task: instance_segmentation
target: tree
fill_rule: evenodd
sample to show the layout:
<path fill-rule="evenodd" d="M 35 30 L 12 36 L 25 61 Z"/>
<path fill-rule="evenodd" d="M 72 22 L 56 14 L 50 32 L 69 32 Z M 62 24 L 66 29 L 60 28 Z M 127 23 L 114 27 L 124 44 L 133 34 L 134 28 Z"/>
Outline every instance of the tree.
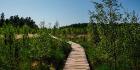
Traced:
<path fill-rule="evenodd" d="M 92 36 L 96 36 L 96 35 L 99 36 L 100 40 L 99 44 L 98 46 L 99 50 L 105 51 L 106 54 L 107 52 L 108 56 L 110 55 L 109 59 L 110 58 L 112 58 L 112 62 L 111 64 L 114 70 L 116 70 L 117 64 L 117 59 L 119 55 L 117 48 L 118 49 L 119 49 L 117 37 L 118 37 L 117 34 L 117 29 L 115 25 L 115 24 L 120 23 L 121 17 L 122 19 L 122 14 L 120 13 L 121 5 L 118 1 L 119 0 L 102 0 L 102 2 L 100 3 L 96 2 L 92 2 L 95 4 L 95 11 L 90 11 L 90 17 L 91 21 L 95 21 L 96 24 L 97 22 L 97 29 L 94 27 L 93 29 L 96 31 L 98 31 L 99 35 L 97 33 L 97 32 L 93 34 L 92 35 Z M 93 40 L 97 41 L 94 39 L 93 39 Z M 104 54 L 103 52 L 102 54 Z M 110 25 L 107 25 L 108 24 Z"/>
<path fill-rule="evenodd" d="M 5 20 L 5 16 L 3 12 L 1 13 L 0 22 L 0 26 L 2 26 L 4 24 Z"/>
<path fill-rule="evenodd" d="M 60 22 L 56 21 L 54 27 L 55 28 L 59 28 L 59 23 Z"/>
<path fill-rule="evenodd" d="M 94 23 L 91 16 L 90 18 L 90 22 L 88 24 L 87 28 L 88 40 L 87 40 L 89 44 L 93 46 L 94 47 L 96 47 L 99 41 L 99 39 L 97 29 L 97 24 L 96 26 L 95 21 Z"/>
<path fill-rule="evenodd" d="M 48 23 L 49 28 L 51 28 L 51 24 L 53 23 L 49 22 L 51 23 Z"/>
<path fill-rule="evenodd" d="M 124 18 L 122 20 L 123 23 L 130 23 L 130 13 L 128 12 L 124 12 Z"/>
<path fill-rule="evenodd" d="M 104 7 L 106 7 L 104 8 L 106 11 L 108 21 L 110 24 L 118 22 L 120 20 L 121 15 L 119 10 L 121 9 L 121 5 L 118 0 L 103 0 L 102 2 L 103 2 Z M 106 8 L 106 9 L 105 8 Z"/>
<path fill-rule="evenodd" d="M 130 16 L 131 20 L 130 18 L 131 23 L 138 23 L 139 21 L 138 22 L 139 18 L 135 11 L 133 11 L 131 17 Z"/>
<path fill-rule="evenodd" d="M 38 27 L 35 23 L 35 21 L 30 18 L 32 17 L 25 17 L 27 18 L 21 17 L 17 16 L 19 15 L 11 16 L 9 17 L 11 18 L 5 19 L 4 15 L 5 17 L 4 13 L 2 13 L 0 19 L 0 27 L 1 27 L 5 24 L 3 23 L 7 24 L 11 24 L 15 27 L 21 27 L 25 25 L 25 24 L 29 26 L 31 28 L 38 28 Z"/>
<path fill-rule="evenodd" d="M 137 23 L 139 22 L 139 18 L 137 14 L 136 14 L 134 10 L 132 13 L 126 12 L 121 12 L 120 9 L 122 8 L 121 3 L 117 0 L 103 0 L 99 3 L 97 2 L 93 2 L 95 6 L 95 10 L 94 11 L 90 11 L 90 22 L 95 23 L 95 26 L 89 27 L 88 26 L 89 32 L 88 34 L 90 35 L 89 39 L 91 39 L 92 43 L 92 44 L 96 44 L 94 42 L 97 42 L 95 38 L 94 40 L 94 36 L 96 39 L 96 34 L 98 38 L 99 36 L 99 43 L 95 45 L 98 47 L 96 48 L 95 48 L 97 52 L 99 51 L 103 51 L 105 52 L 99 54 L 101 55 L 105 55 L 107 54 L 106 58 L 107 58 L 106 60 L 109 64 L 111 66 L 109 66 L 111 70 L 113 69 L 114 70 L 118 69 L 118 68 L 122 70 L 126 69 L 130 69 L 132 61 L 132 65 L 134 61 L 136 68 L 138 64 L 139 63 L 135 60 L 138 60 L 138 56 L 140 56 L 136 54 L 140 53 L 135 49 L 139 49 L 138 46 L 140 44 L 136 43 L 140 41 L 138 39 L 137 41 L 139 34 L 136 32 L 139 32 L 139 27 Z M 104 58 L 101 57 L 103 56 L 99 56 L 95 58 L 99 59 L 97 58 L 103 58 L 101 60 L 102 62 Z M 130 59 L 135 55 L 137 58 Z M 127 23 L 135 23 L 133 24 L 125 24 Z M 121 23 L 126 23 L 124 24 L 119 24 Z M 130 66 L 126 66 L 129 64 L 130 64 Z M 122 68 L 120 67 L 122 64 Z M 138 27 L 135 26 L 137 25 Z M 89 26 L 91 26 L 90 24 Z M 134 66 L 133 64 L 132 66 Z M 126 65 L 123 65 L 124 64 Z"/>
<path fill-rule="evenodd" d="M 41 21 L 40 23 L 40 27 L 43 28 L 45 27 L 45 21 Z"/>
<path fill-rule="evenodd" d="M 57 21 L 56 21 L 53 28 L 53 34 L 56 35 L 57 35 L 59 26 L 59 22 Z"/>
<path fill-rule="evenodd" d="M 121 17 L 122 16 L 120 12 L 121 4 L 116 0 L 102 0 L 102 2 L 101 3 L 95 2 L 92 3 L 95 4 L 95 10 L 94 11 L 90 11 L 90 14 L 92 18 L 92 20 L 96 21 L 96 23 L 102 23 L 107 24 L 107 23 L 111 24 L 116 23 L 120 21 Z"/>

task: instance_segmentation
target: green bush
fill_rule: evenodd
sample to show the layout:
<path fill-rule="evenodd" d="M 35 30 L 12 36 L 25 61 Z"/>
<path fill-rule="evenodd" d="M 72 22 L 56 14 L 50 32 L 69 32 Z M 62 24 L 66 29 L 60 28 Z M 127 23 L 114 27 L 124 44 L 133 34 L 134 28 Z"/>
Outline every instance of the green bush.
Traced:
<path fill-rule="evenodd" d="M 38 37 L 35 37 L 29 38 L 28 34 L 29 34 L 31 29 L 27 26 L 22 27 L 24 28 L 19 28 L 21 29 L 19 33 L 22 33 L 23 35 L 24 36 L 20 39 L 16 39 L 17 31 L 18 30 L 10 25 L 6 25 L 2 28 L 0 28 L 1 30 L 0 35 L 0 70 L 46 70 L 55 69 L 59 70 L 63 68 L 64 63 L 70 51 L 71 50 L 70 45 L 65 42 L 53 39 L 54 38 L 51 38 L 49 34 L 47 29 L 38 29 L 40 30 L 36 31 L 36 34 L 38 34 Z"/>

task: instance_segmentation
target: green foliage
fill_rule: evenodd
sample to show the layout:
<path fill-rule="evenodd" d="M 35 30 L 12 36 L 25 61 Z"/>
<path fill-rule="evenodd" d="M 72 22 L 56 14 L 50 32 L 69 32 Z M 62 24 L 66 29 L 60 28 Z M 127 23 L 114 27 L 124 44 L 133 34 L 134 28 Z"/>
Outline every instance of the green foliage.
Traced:
<path fill-rule="evenodd" d="M 48 30 L 49 29 L 42 28 L 44 29 L 40 29 L 37 31 L 36 32 L 37 35 L 35 37 L 32 33 L 33 37 L 29 36 L 30 30 L 32 30 L 29 26 L 25 25 L 19 30 L 11 25 L 9 24 L 10 25 L 5 25 L 1 28 L 0 37 L 0 70 L 46 70 L 55 69 L 59 70 L 63 68 L 64 63 L 69 53 L 71 48 L 69 47 L 70 45 L 63 41 L 56 40 L 50 37 Z M 22 36 L 21 38 L 17 38 L 17 35 L 21 35 Z M 19 31 L 19 34 L 17 34 L 18 32 L 16 31 Z M 21 33 L 23 34 L 20 34 Z"/>
<path fill-rule="evenodd" d="M 120 13 L 121 5 L 118 0 L 101 0 L 103 1 L 99 3 L 97 2 L 93 2 L 95 5 L 95 11 L 91 11 L 90 14 L 90 21 L 91 23 L 95 23 L 94 26 L 88 26 L 87 29 L 91 28 L 90 29 L 87 34 L 91 36 L 86 38 L 91 40 L 87 43 L 90 44 L 86 47 L 85 47 L 87 54 L 89 62 L 93 62 L 89 64 L 91 65 L 91 67 L 96 70 L 96 69 L 99 70 L 103 68 L 104 68 L 104 64 L 106 70 L 106 66 L 109 70 L 135 70 L 139 69 L 139 60 L 136 59 L 139 59 L 138 51 L 140 48 L 140 47 L 136 47 L 140 44 L 136 43 L 139 42 L 139 29 L 140 25 L 138 24 L 137 24 L 139 20 L 138 21 L 138 16 L 137 16 L 134 11 L 132 14 L 126 13 L 127 14 Z M 92 51 L 92 49 L 88 49 L 87 47 L 94 48 Z M 136 52 L 137 50 L 137 53 L 133 53 Z M 95 52 L 90 52 L 93 51 Z M 121 21 L 121 25 L 120 23 Z M 108 23 L 110 24 L 107 24 Z M 92 43 L 89 43 L 90 42 Z M 134 56 L 135 55 L 137 56 Z"/>
<path fill-rule="evenodd" d="M 86 32 L 79 34 L 75 33 L 74 38 L 71 38 L 71 39 L 67 36 L 71 33 L 69 32 L 68 31 L 66 35 L 62 34 L 63 35 L 59 37 L 66 37 L 63 39 L 71 40 L 80 44 L 85 48 L 85 51 L 88 59 L 89 65 L 90 63 L 91 70 L 138 70 L 140 66 L 139 65 L 140 63 L 139 58 L 140 60 L 139 54 L 140 49 L 139 45 L 140 47 L 139 41 L 140 43 L 140 24 L 132 23 L 113 24 L 96 24 L 92 23 L 94 24 L 89 24 L 87 27 L 87 31 L 88 31 L 87 33 L 85 29 L 84 31 Z M 75 29 L 79 30 L 79 33 L 82 32 L 80 28 L 75 27 Z M 63 30 L 70 28 L 68 29 L 72 28 L 71 27 L 65 28 Z M 74 30 L 70 32 L 74 32 L 72 33 L 76 32 Z M 85 36 L 80 36 L 81 34 Z M 91 30 L 89 29 L 90 27 L 91 29 Z M 92 33 L 90 32 L 93 31 Z M 72 29 L 74 29 L 73 27 Z M 71 36 L 73 36 L 72 34 Z M 93 34 L 95 35 L 92 35 Z M 89 35 L 91 36 L 88 36 Z"/>

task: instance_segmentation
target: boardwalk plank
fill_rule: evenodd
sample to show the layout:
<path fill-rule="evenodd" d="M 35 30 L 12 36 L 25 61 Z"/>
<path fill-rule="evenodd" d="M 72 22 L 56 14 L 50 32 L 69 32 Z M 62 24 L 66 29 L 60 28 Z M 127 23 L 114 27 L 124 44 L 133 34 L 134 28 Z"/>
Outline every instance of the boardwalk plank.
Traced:
<path fill-rule="evenodd" d="M 84 49 L 78 44 L 74 43 L 70 41 L 71 42 L 67 42 L 71 44 L 72 51 L 71 52 L 69 56 L 68 57 L 63 70 L 90 70 L 90 68 L 86 57 Z"/>

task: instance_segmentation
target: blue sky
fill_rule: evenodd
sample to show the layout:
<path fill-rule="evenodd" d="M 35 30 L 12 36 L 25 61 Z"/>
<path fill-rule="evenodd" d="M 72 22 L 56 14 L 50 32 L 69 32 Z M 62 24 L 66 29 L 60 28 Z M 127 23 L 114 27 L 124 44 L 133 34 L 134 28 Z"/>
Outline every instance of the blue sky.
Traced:
<path fill-rule="evenodd" d="M 41 20 L 42 21 L 45 21 L 47 25 L 47 23 L 52 23 L 52 25 L 57 21 L 59 22 L 60 26 L 65 25 L 67 25 L 80 22 L 88 22 L 89 18 L 88 20 L 89 15 L 88 14 L 88 10 L 94 9 L 93 8 L 93 3 L 92 5 L 91 0 L 0 0 L 0 13 L 3 12 L 5 13 L 6 18 L 11 17 L 9 16 L 17 15 L 22 16 L 24 17 L 29 16 L 36 21 L 36 24 L 39 24 Z M 123 4 L 124 7 L 130 11 L 135 10 L 139 15 L 140 13 L 140 8 L 139 6 L 140 0 L 121 0 Z M 95 1 L 99 1 L 97 0 L 92 0 Z"/>

